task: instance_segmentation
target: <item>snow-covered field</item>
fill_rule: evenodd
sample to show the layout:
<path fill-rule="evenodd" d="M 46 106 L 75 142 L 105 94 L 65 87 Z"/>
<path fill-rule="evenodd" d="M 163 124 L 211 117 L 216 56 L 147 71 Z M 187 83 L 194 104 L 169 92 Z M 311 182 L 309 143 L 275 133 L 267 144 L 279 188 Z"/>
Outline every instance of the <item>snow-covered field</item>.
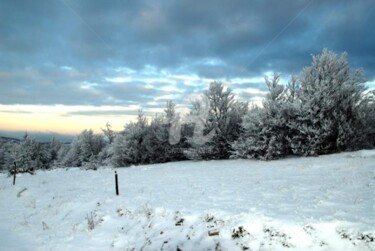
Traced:
<path fill-rule="evenodd" d="M 361 151 L 319 157 L 297 158 L 267 162 L 248 160 L 236 160 L 195 162 L 189 161 L 118 169 L 120 186 L 120 196 L 115 196 L 114 169 L 102 168 L 97 171 L 87 171 L 76 168 L 39 171 L 34 175 L 24 174 L 18 176 L 14 187 L 11 179 L 5 174 L 0 174 L 0 250 L 282 250 L 375 250 L 375 151 Z"/>

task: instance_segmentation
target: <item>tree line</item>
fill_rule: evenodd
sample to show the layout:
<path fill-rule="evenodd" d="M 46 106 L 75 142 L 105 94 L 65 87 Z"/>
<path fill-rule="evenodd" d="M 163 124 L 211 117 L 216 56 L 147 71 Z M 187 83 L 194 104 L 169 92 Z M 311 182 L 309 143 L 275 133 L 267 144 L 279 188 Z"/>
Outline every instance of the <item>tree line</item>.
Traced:
<path fill-rule="evenodd" d="M 20 171 L 30 171 L 55 167 L 78 167 L 95 168 L 102 165 L 108 165 L 117 167 L 141 164 L 158 163 L 191 159 L 196 160 L 239 158 L 268 160 L 281 158 L 292 155 L 301 156 L 312 156 L 375 147 L 375 91 L 371 91 L 366 88 L 364 74 L 361 70 L 351 70 L 345 52 L 339 56 L 325 48 L 321 54 L 313 56 L 311 65 L 304 68 L 298 76 L 292 76 L 287 85 L 280 84 L 280 75 L 276 73 L 271 77 L 264 77 L 268 91 L 262 106 L 249 105 L 249 102 L 242 101 L 235 96 L 231 89 L 227 88 L 220 82 L 212 82 L 200 98 L 192 102 L 190 112 L 184 115 L 178 113 L 175 108 L 176 104 L 171 101 L 167 102 L 164 113 L 148 118 L 140 110 L 136 121 L 128 123 L 122 131 L 115 132 L 108 123 L 102 133 L 95 133 L 91 130 L 85 130 L 77 136 L 71 144 L 65 144 L 55 139 L 48 143 L 40 143 L 26 134 L 21 142 L 0 140 L 0 163 L 2 171 L 11 169 L 15 163 Z"/>

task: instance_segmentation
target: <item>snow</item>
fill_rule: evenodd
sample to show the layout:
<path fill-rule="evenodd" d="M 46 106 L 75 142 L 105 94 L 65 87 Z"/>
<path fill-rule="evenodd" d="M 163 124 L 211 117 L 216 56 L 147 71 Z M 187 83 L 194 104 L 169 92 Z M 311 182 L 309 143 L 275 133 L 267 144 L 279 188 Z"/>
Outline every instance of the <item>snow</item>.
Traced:
<path fill-rule="evenodd" d="M 120 196 L 115 196 L 114 170 L 110 168 L 101 168 L 97 171 L 74 168 L 37 171 L 35 175 L 18 174 L 15 187 L 12 183 L 12 178 L 0 173 L 0 250 L 178 250 L 264 250 L 375 250 L 375 149 L 308 158 L 291 158 L 274 161 L 236 160 L 206 161 L 188 161 L 123 168 L 117 168 L 120 186 Z M 89 229 L 89 220 L 94 222 L 93 230 Z"/>

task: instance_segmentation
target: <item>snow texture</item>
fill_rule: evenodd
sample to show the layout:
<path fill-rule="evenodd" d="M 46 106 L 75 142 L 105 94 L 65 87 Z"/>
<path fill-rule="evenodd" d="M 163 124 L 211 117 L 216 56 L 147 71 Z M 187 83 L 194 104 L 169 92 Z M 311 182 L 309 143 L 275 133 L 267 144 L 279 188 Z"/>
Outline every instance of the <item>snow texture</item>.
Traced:
<path fill-rule="evenodd" d="M 120 196 L 115 196 L 114 169 L 102 168 L 96 171 L 76 168 L 37 171 L 34 176 L 26 173 L 17 175 L 16 186 L 12 186 L 12 178 L 0 173 L 0 250 L 196 250 L 375 250 L 375 150 L 304 158 L 292 158 L 267 162 L 251 160 L 188 161 L 116 169 L 119 176 Z"/>

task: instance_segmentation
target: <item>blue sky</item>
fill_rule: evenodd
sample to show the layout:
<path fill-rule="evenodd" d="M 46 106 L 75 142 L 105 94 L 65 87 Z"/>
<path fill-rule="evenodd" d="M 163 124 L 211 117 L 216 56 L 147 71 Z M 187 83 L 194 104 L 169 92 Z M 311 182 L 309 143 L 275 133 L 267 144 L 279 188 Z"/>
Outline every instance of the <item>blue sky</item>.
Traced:
<path fill-rule="evenodd" d="M 174 100 L 182 111 L 189 106 L 189 101 L 198 93 L 205 89 L 212 80 L 221 80 L 241 98 L 256 102 L 263 98 L 265 89 L 263 76 L 275 72 L 281 73 L 285 82 L 291 74 L 297 74 L 311 62 L 311 55 L 320 53 L 324 47 L 339 53 L 347 51 L 352 68 L 364 68 L 369 87 L 375 87 L 375 34 L 372 27 L 375 22 L 375 4 L 369 0 L 324 1 L 320 0 L 256 0 L 252 1 L 238 0 L 207 0 L 203 1 L 181 0 L 155 0 L 99 1 L 77 0 L 25 1 L 1 0 L 0 5 L 0 127 L 2 131 L 25 131 L 75 133 L 85 128 L 97 130 L 108 122 L 119 128 L 132 118 L 141 107 L 149 114 L 162 111 L 167 100 Z"/>

